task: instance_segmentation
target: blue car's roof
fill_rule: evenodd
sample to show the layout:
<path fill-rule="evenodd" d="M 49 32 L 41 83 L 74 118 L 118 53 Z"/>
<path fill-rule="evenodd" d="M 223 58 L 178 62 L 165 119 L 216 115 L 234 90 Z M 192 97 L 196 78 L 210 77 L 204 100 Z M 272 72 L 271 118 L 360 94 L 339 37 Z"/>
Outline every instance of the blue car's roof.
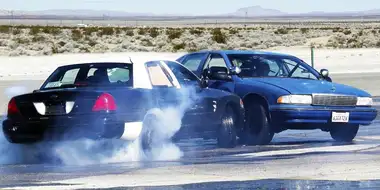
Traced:
<path fill-rule="evenodd" d="M 249 50 L 205 50 L 200 52 L 204 52 L 216 53 L 227 54 L 253 54 L 270 55 L 287 56 L 292 56 L 292 55 L 281 53 L 272 52 L 268 51 L 267 51 Z"/>

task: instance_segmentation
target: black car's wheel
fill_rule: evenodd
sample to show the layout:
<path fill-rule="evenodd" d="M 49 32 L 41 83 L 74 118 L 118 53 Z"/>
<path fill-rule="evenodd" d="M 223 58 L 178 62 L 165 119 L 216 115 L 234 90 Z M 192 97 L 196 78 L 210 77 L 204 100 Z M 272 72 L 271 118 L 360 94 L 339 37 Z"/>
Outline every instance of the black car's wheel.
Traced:
<path fill-rule="evenodd" d="M 141 141 L 141 147 L 145 154 L 151 152 L 154 146 L 154 138 L 155 134 L 154 134 L 156 129 L 157 119 L 155 115 L 151 114 L 152 115 L 148 115 L 144 118 L 142 130 L 140 139 Z"/>
<path fill-rule="evenodd" d="M 268 116 L 269 115 L 263 104 L 257 102 L 253 102 L 248 105 L 246 109 L 246 128 L 245 133 L 241 134 L 242 143 L 252 145 L 266 145 L 270 143 L 272 141 L 274 134 L 271 128 L 270 122 Z"/>
<path fill-rule="evenodd" d="M 359 125 L 352 125 L 346 124 L 348 125 L 337 125 L 332 127 L 330 131 L 330 134 L 333 139 L 339 142 L 350 142 L 356 137 L 359 127 Z"/>
<path fill-rule="evenodd" d="M 221 118 L 221 125 L 218 130 L 218 134 L 217 138 L 218 146 L 222 148 L 232 148 L 236 146 L 237 144 L 236 125 L 236 115 L 233 109 L 229 106 L 227 106 Z"/>

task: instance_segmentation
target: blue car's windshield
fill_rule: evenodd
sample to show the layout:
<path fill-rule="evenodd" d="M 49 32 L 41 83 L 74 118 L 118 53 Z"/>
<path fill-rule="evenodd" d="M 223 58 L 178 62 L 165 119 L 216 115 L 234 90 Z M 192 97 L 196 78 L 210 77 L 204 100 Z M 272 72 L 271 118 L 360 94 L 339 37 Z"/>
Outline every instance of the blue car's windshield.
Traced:
<path fill-rule="evenodd" d="M 241 73 L 238 75 L 243 78 L 262 77 L 278 77 L 301 78 L 312 79 L 316 80 L 319 78 L 311 72 L 307 67 L 303 66 L 302 61 L 292 57 L 275 55 L 268 55 L 246 54 L 229 54 L 228 57 L 233 66 L 237 66 L 241 68 Z"/>

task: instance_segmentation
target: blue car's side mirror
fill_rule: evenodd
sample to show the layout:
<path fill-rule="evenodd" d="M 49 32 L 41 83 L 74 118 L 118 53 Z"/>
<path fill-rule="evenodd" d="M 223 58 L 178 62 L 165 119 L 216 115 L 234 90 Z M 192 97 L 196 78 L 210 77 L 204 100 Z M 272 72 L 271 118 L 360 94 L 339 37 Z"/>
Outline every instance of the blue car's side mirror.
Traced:
<path fill-rule="evenodd" d="M 232 67 L 234 68 L 230 69 L 230 74 L 234 75 L 238 75 L 241 71 L 241 68 L 239 67 Z"/>
<path fill-rule="evenodd" d="M 320 71 L 321 77 L 327 81 L 332 82 L 332 80 L 329 76 L 329 71 L 326 69 L 321 69 Z"/>

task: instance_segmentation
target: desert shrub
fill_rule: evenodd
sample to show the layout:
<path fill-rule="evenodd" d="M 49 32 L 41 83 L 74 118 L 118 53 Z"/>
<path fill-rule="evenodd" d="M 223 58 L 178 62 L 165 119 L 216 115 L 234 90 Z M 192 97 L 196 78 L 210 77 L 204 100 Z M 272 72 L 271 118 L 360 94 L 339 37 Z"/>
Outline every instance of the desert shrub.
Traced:
<path fill-rule="evenodd" d="M 142 39 L 141 41 L 141 45 L 146 46 L 154 46 L 154 44 L 148 39 Z"/>
<path fill-rule="evenodd" d="M 348 35 L 350 35 L 352 33 L 351 30 L 347 29 L 343 31 L 343 34 Z"/>
<path fill-rule="evenodd" d="M 60 41 L 59 43 L 58 41 L 58 45 L 62 47 L 66 45 L 66 42 L 62 41 Z"/>
<path fill-rule="evenodd" d="M 42 30 L 42 32 L 48 34 L 57 35 L 61 33 L 61 29 L 57 27 L 52 27 L 46 26 L 48 27 L 43 27 Z"/>
<path fill-rule="evenodd" d="M 309 32 L 309 28 L 301 28 L 300 30 L 302 34 L 305 34 Z"/>
<path fill-rule="evenodd" d="M 288 31 L 292 29 L 286 28 L 280 28 L 274 31 L 275 34 L 283 34 L 281 35 L 287 34 L 290 32 Z"/>
<path fill-rule="evenodd" d="M 18 44 L 26 44 L 30 43 L 29 39 L 27 39 L 18 37 L 14 39 Z"/>
<path fill-rule="evenodd" d="M 45 37 L 40 35 L 35 35 L 37 36 L 33 36 L 32 41 L 33 42 L 40 42 L 45 41 Z"/>
<path fill-rule="evenodd" d="M 151 28 L 148 30 L 149 34 L 152 38 L 156 38 L 160 33 L 158 29 L 159 28 L 154 27 L 152 28 Z"/>
<path fill-rule="evenodd" d="M 146 35 L 147 32 L 145 28 L 139 28 L 138 33 L 140 35 Z"/>
<path fill-rule="evenodd" d="M 126 31 L 126 35 L 129 36 L 134 36 L 134 31 L 131 29 L 127 30 Z"/>
<path fill-rule="evenodd" d="M 376 47 L 380 48 L 380 40 L 376 42 Z"/>
<path fill-rule="evenodd" d="M 179 44 L 173 44 L 173 49 L 176 53 L 178 50 L 185 49 L 186 48 L 186 44 L 185 43 L 181 43 Z"/>
<path fill-rule="evenodd" d="M 176 39 L 181 37 L 181 36 L 183 32 L 181 29 L 171 28 L 170 28 L 166 30 L 166 34 L 170 40 Z"/>
<path fill-rule="evenodd" d="M 21 29 L 17 28 L 12 28 L 11 31 L 12 29 L 12 34 L 15 35 L 21 34 L 22 30 L 21 32 Z"/>
<path fill-rule="evenodd" d="M 189 31 L 190 34 L 194 35 L 198 35 L 198 36 L 202 34 L 203 34 L 203 30 L 198 28 L 191 28 Z"/>
<path fill-rule="evenodd" d="M 0 33 L 9 33 L 11 28 L 10 26 L 0 26 Z"/>
<path fill-rule="evenodd" d="M 227 36 L 222 32 L 220 28 L 214 28 L 211 32 L 212 36 L 212 40 L 216 42 L 221 44 L 225 44 L 227 41 Z"/>
<path fill-rule="evenodd" d="M 334 33 L 341 32 L 345 31 L 343 29 L 339 27 L 336 27 L 332 29 Z"/>
<path fill-rule="evenodd" d="M 101 27 L 98 33 L 98 36 L 110 35 L 114 35 L 115 33 L 115 32 L 114 28 L 110 27 L 103 27 L 102 29 Z"/>
<path fill-rule="evenodd" d="M 70 32 L 72 32 L 71 36 L 74 41 L 77 41 L 83 38 L 83 35 L 81 30 L 79 29 L 74 29 Z"/>
<path fill-rule="evenodd" d="M 363 36 L 363 32 L 364 34 L 363 30 L 360 30 L 357 35 L 359 36 Z"/>
<path fill-rule="evenodd" d="M 32 26 L 30 29 L 30 30 L 29 34 L 32 35 L 36 35 L 41 32 L 41 28 L 37 26 Z"/>
<path fill-rule="evenodd" d="M 234 35 L 239 33 L 239 29 L 234 28 L 230 28 L 229 30 L 228 28 L 229 34 Z"/>
<path fill-rule="evenodd" d="M 97 27 L 86 27 L 88 28 L 84 28 L 83 31 L 84 35 L 89 36 L 93 34 L 94 33 L 95 33 L 99 32 L 99 28 Z"/>

